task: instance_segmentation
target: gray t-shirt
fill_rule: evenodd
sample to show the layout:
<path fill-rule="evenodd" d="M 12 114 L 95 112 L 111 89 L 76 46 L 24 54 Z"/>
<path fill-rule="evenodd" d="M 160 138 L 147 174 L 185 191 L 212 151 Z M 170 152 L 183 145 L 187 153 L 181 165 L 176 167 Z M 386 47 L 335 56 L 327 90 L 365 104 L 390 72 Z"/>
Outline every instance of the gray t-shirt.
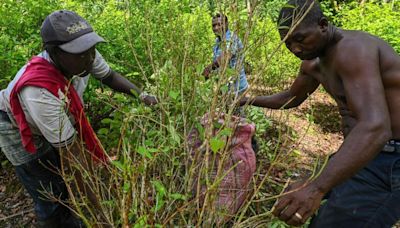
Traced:
<path fill-rule="evenodd" d="M 27 121 L 34 136 L 42 136 L 56 148 L 68 145 L 74 138 L 76 131 L 74 127 L 74 118 L 64 109 L 67 98 L 60 90 L 57 98 L 46 89 L 37 87 L 25 86 L 18 95 L 18 96 Z M 10 102 L 9 101 L 10 94 L 15 84 L 25 71 L 26 64 L 18 72 L 13 80 L 9 83 L 8 87 L 0 92 L 0 110 L 8 113 L 14 126 L 18 130 L 14 119 L 11 114 Z M 98 51 L 96 50 L 95 59 L 90 73 L 97 79 L 102 80 L 109 76 L 111 71 L 109 66 Z M 73 79 L 72 84 L 83 102 L 83 93 L 88 84 L 89 76 L 77 77 Z M 7 154 L 7 151 L 3 151 L 8 158 L 11 157 L 10 161 L 15 161 L 22 164 L 31 160 L 38 156 L 33 157 L 19 156 L 14 150 L 12 154 Z M 37 55 L 52 63 L 48 53 L 45 51 Z M 23 157 L 23 161 L 19 161 L 18 157 Z M 25 150 L 23 153 L 27 153 Z"/>

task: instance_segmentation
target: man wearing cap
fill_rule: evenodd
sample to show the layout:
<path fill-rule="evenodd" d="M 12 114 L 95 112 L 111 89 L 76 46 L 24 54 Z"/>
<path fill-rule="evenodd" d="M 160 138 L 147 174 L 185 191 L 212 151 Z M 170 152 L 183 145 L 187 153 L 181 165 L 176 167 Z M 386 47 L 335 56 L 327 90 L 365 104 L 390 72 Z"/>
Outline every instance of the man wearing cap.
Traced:
<path fill-rule="evenodd" d="M 21 68 L 5 90 L 0 91 L 0 148 L 14 166 L 18 177 L 33 199 L 39 227 L 82 227 L 81 222 L 75 218 L 67 207 L 58 202 L 48 200 L 42 192 L 50 192 L 60 200 L 68 200 L 68 192 L 62 178 L 57 173 L 49 170 L 60 167 L 60 151 L 63 158 L 67 154 L 84 154 L 79 147 L 79 139 L 83 139 L 84 144 L 95 161 L 107 162 L 107 157 L 83 112 L 82 99 L 90 74 L 113 89 L 131 95 L 133 90 L 147 106 L 158 103 L 156 98 L 143 92 L 128 80 L 110 68 L 101 55 L 95 48 L 96 43 L 104 42 L 103 38 L 96 34 L 88 22 L 74 12 L 61 10 L 48 15 L 41 26 L 41 34 L 45 51 L 34 57 L 26 65 Z"/>

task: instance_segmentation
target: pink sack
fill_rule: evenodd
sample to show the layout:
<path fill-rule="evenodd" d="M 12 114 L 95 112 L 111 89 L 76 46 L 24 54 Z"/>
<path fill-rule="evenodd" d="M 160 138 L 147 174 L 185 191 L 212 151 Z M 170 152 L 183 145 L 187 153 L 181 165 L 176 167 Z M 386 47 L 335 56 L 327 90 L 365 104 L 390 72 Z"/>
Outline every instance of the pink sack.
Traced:
<path fill-rule="evenodd" d="M 225 221 L 235 215 L 246 199 L 251 192 L 251 188 L 250 184 L 254 173 L 256 169 L 256 161 L 255 154 L 252 147 L 251 140 L 255 132 L 255 125 L 249 123 L 243 118 L 232 116 L 228 127 L 234 130 L 230 143 L 225 151 L 226 155 L 219 154 L 215 154 L 210 150 L 209 163 L 209 167 L 213 167 L 209 172 L 210 185 L 213 185 L 216 181 L 221 180 L 220 183 L 214 191 L 216 191 L 216 198 L 212 201 L 212 205 L 219 213 L 217 219 L 217 223 Z M 197 170 L 194 170 L 195 176 L 192 186 L 193 191 L 195 196 L 199 196 L 199 204 L 203 205 L 207 187 L 204 180 L 198 180 L 200 175 L 204 179 L 204 174 L 200 174 L 202 165 L 205 161 L 204 155 L 205 153 L 205 147 L 201 141 L 198 129 L 193 129 L 188 136 L 189 145 L 191 152 L 191 156 L 192 166 Z M 202 126 L 205 128 L 211 124 L 216 125 L 210 122 L 209 114 L 206 114 L 201 121 Z M 218 120 L 212 121 L 222 125 L 225 121 L 226 115 L 222 114 L 221 114 Z M 223 163 L 217 178 L 218 167 L 223 157 L 225 157 Z M 213 129 L 213 137 L 217 134 L 217 129 Z"/>

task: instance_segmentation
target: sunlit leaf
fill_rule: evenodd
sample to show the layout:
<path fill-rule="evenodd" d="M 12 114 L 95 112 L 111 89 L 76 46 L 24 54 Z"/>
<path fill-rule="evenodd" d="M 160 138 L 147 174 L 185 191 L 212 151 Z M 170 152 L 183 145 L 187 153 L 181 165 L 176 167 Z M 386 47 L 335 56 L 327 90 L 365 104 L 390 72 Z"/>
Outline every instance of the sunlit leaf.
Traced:
<path fill-rule="evenodd" d="M 225 141 L 222 140 L 217 138 L 213 138 L 210 140 L 210 144 L 211 150 L 215 153 L 217 153 L 220 149 L 224 148 L 225 144 Z"/>
<path fill-rule="evenodd" d="M 172 99 L 176 100 L 179 95 L 179 92 L 173 91 L 169 91 L 169 95 Z"/>

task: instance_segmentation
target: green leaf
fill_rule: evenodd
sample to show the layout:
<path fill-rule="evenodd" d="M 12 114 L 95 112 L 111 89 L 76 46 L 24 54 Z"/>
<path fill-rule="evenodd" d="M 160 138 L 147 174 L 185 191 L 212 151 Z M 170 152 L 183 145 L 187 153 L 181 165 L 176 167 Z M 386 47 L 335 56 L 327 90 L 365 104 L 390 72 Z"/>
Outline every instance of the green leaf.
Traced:
<path fill-rule="evenodd" d="M 232 135 L 232 129 L 230 128 L 224 128 L 223 130 L 218 133 L 219 138 L 221 136 L 228 136 Z"/>
<path fill-rule="evenodd" d="M 106 124 L 110 124 L 113 120 L 109 118 L 105 118 L 101 120 L 101 123 Z"/>
<path fill-rule="evenodd" d="M 126 170 L 124 169 L 124 165 L 119 161 L 112 161 L 111 164 L 112 164 L 122 171 Z"/>
<path fill-rule="evenodd" d="M 218 122 L 213 122 L 213 127 L 216 129 L 220 129 L 222 126 L 222 124 Z"/>
<path fill-rule="evenodd" d="M 196 73 L 201 74 L 203 72 L 204 68 L 202 65 L 197 65 L 196 68 Z"/>
<path fill-rule="evenodd" d="M 294 155 L 297 156 L 301 156 L 301 154 L 302 154 L 300 150 L 294 149 L 293 152 Z"/>
<path fill-rule="evenodd" d="M 185 195 L 177 193 L 172 193 L 174 194 L 170 194 L 170 198 L 176 200 L 181 200 L 186 201 L 187 197 Z"/>
<path fill-rule="evenodd" d="M 110 130 L 106 128 L 102 128 L 98 130 L 98 134 L 101 135 L 108 135 L 109 131 Z"/>
<path fill-rule="evenodd" d="M 271 224 L 273 225 L 269 225 L 269 228 L 277 228 L 279 224 L 280 223 L 275 223 L 277 222 L 273 223 Z"/>
<path fill-rule="evenodd" d="M 146 139 L 144 144 L 147 146 L 153 146 L 154 145 L 154 141 L 150 139 Z"/>
<path fill-rule="evenodd" d="M 123 186 L 123 193 L 125 193 L 125 194 L 129 192 L 130 188 L 130 186 L 131 186 L 129 182 L 125 182 Z"/>
<path fill-rule="evenodd" d="M 179 92 L 174 91 L 170 91 L 169 94 L 169 95 L 172 99 L 176 100 L 179 95 Z"/>
<path fill-rule="evenodd" d="M 166 190 L 166 189 L 161 182 L 157 180 L 154 180 L 150 182 L 153 184 L 153 185 L 158 195 L 159 193 L 162 196 L 164 196 L 167 191 Z"/>
<path fill-rule="evenodd" d="M 155 153 L 159 151 L 159 149 L 153 148 L 148 148 L 147 151 L 151 153 Z"/>
<path fill-rule="evenodd" d="M 168 154 L 171 149 L 171 148 L 167 146 L 163 148 L 162 147 L 162 152 L 166 154 Z"/>
<path fill-rule="evenodd" d="M 165 200 L 164 202 L 163 198 L 159 197 L 159 195 L 157 195 L 156 198 L 156 205 L 153 207 L 153 211 L 156 212 L 160 210 L 163 206 L 165 204 Z"/>
<path fill-rule="evenodd" d="M 151 159 L 153 158 L 152 154 L 144 147 L 143 146 L 139 146 L 137 150 L 137 152 L 143 156 L 148 158 Z"/>
<path fill-rule="evenodd" d="M 198 130 L 200 138 L 203 142 L 204 139 L 204 136 L 205 132 L 204 127 L 198 122 L 196 122 L 195 125 L 197 130 Z"/>
<path fill-rule="evenodd" d="M 146 227 L 147 220 L 147 216 L 145 215 L 141 217 L 136 221 L 135 225 L 134 223 L 134 228 L 141 228 Z"/>
<path fill-rule="evenodd" d="M 168 129 L 169 131 L 173 140 L 178 144 L 180 144 L 180 138 L 175 129 L 174 126 L 170 125 L 169 124 Z"/>
<path fill-rule="evenodd" d="M 226 71 L 226 75 L 230 77 L 235 77 L 237 74 L 236 70 L 232 68 L 227 68 Z"/>
<path fill-rule="evenodd" d="M 314 123 L 315 117 L 314 119 L 314 115 L 307 114 L 306 116 L 308 121 L 312 123 Z"/>
<path fill-rule="evenodd" d="M 129 77 L 130 76 L 137 76 L 141 74 L 138 72 L 132 72 L 125 75 Z"/>
<path fill-rule="evenodd" d="M 216 153 L 225 146 L 225 141 L 222 140 L 214 137 L 210 141 L 211 150 L 215 153 Z"/>
<path fill-rule="evenodd" d="M 220 87 L 222 88 L 220 89 L 222 93 L 227 93 L 228 91 L 228 85 L 224 85 Z"/>
<path fill-rule="evenodd" d="M 156 204 L 153 208 L 154 212 L 156 212 L 162 208 L 165 203 L 164 197 L 167 191 L 166 189 L 160 181 L 156 180 L 152 181 L 151 181 L 157 193 L 156 194 Z"/>

